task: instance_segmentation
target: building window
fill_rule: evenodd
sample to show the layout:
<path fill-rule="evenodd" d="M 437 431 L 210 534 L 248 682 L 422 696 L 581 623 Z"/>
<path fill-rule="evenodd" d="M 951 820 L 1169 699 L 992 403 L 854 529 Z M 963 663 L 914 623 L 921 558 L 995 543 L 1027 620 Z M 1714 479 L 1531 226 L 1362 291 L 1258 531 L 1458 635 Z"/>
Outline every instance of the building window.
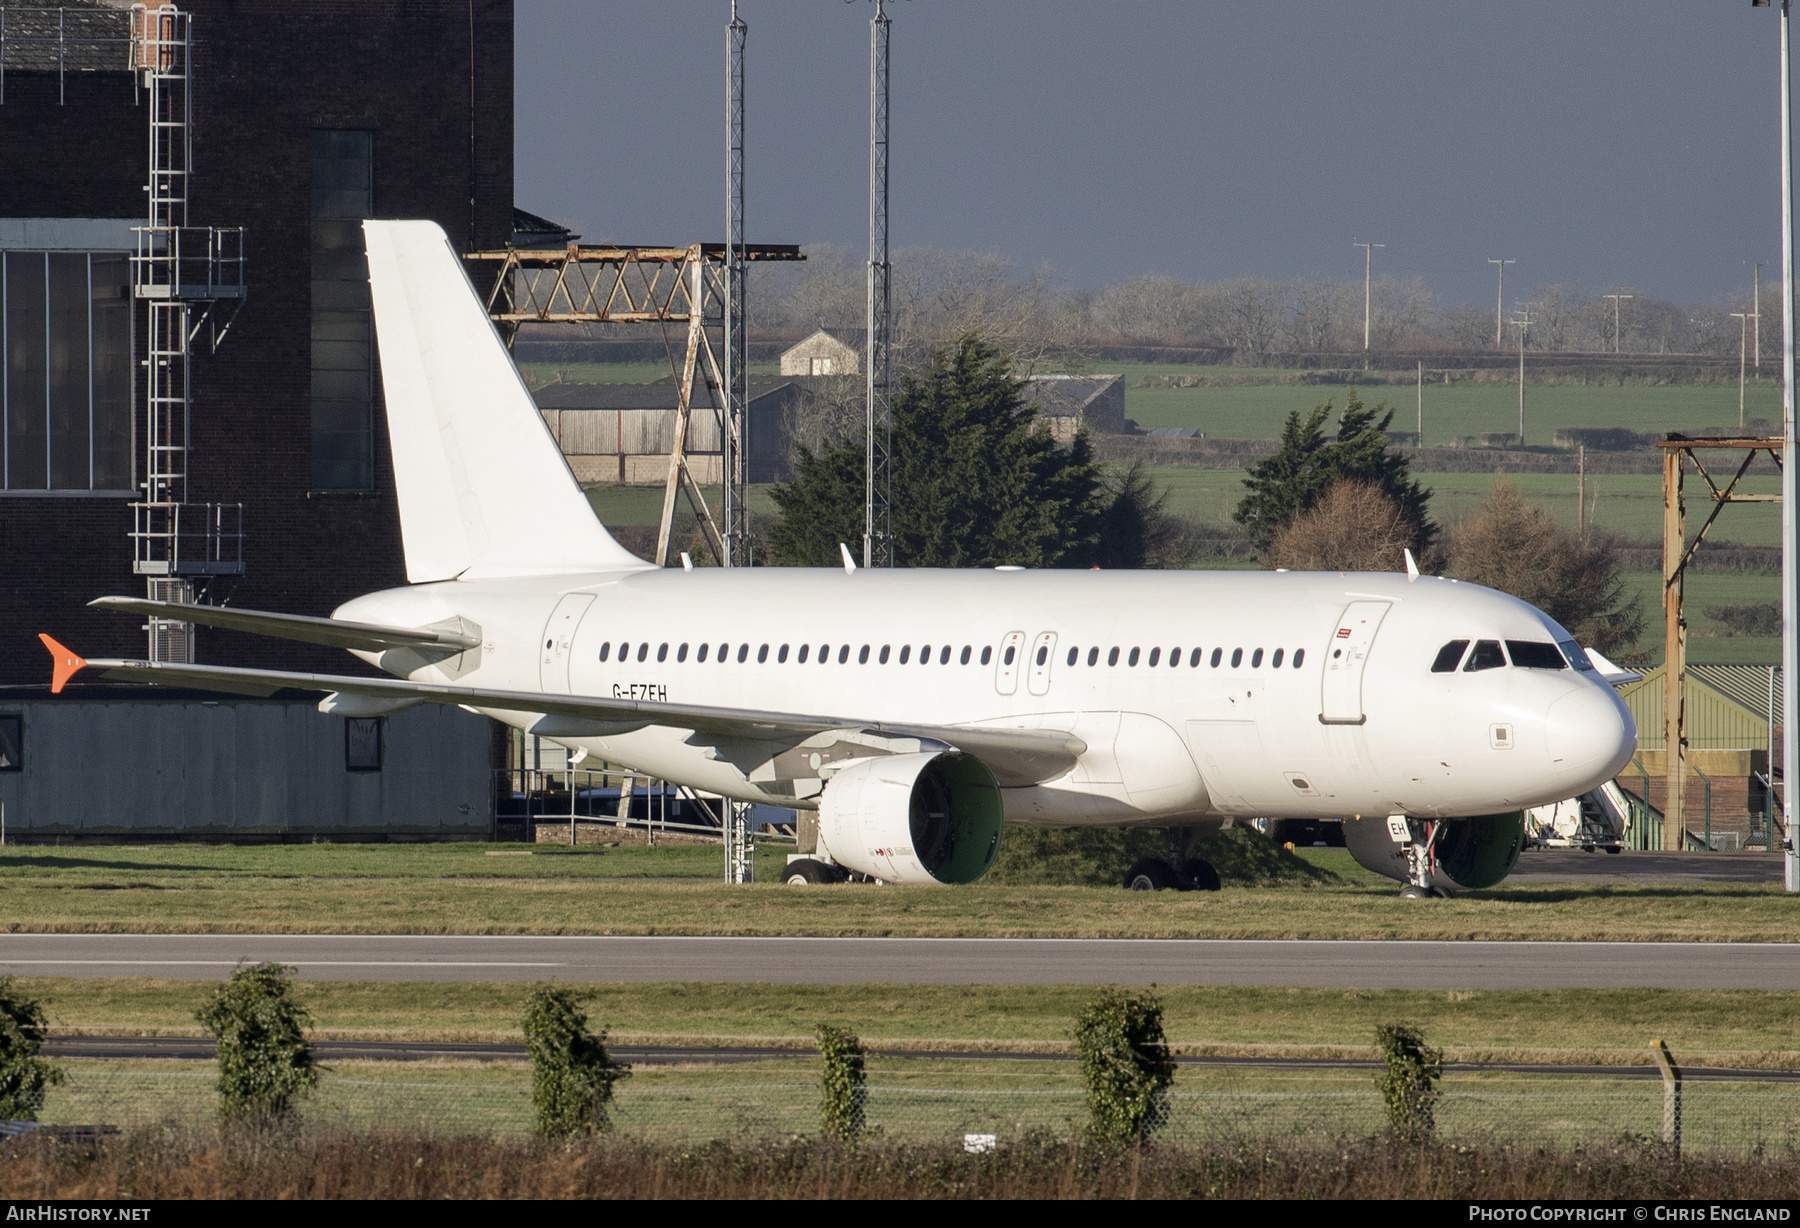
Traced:
<path fill-rule="evenodd" d="M 0 715 L 0 772 L 22 772 L 22 716 L 15 714 Z"/>
<path fill-rule="evenodd" d="M 123 252 L 0 251 L 0 403 L 5 429 L 0 435 L 0 487 L 8 491 L 89 491 L 128 494 L 131 489 L 131 295 L 128 256 Z"/>
<path fill-rule="evenodd" d="M 382 768 L 383 747 L 382 718 L 347 718 L 345 722 L 345 742 L 346 770 L 353 772 L 379 772 Z"/>
<path fill-rule="evenodd" d="M 371 310 L 362 220 L 372 217 L 372 133 L 355 131 L 314 131 L 311 135 L 312 181 L 311 208 L 311 345 L 312 487 L 321 491 L 367 491 L 373 489 L 373 380 Z"/>
<path fill-rule="evenodd" d="M 814 376 L 830 375 L 834 373 L 834 360 L 829 357 L 811 357 L 810 362 L 810 374 Z"/>

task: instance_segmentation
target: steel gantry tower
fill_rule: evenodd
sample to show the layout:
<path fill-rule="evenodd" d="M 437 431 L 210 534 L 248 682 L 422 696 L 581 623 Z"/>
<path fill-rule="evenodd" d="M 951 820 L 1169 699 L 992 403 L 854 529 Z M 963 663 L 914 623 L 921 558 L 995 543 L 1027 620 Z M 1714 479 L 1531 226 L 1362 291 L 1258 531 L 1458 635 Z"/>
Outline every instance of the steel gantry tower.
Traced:
<path fill-rule="evenodd" d="M 171 4 L 154 8 L 140 3 L 132 8 L 133 67 L 149 98 L 147 224 L 135 229 L 138 241 L 132 261 L 134 298 L 147 304 L 141 502 L 133 503 L 134 572 L 145 577 L 150 599 L 186 603 L 207 599 L 216 577 L 242 574 L 242 504 L 188 503 L 191 347 L 203 328 L 215 349 L 244 297 L 243 229 L 188 226 L 188 205 L 192 163 L 191 112 L 191 17 Z M 150 660 L 187 662 L 194 660 L 191 624 L 152 617 L 147 626 Z"/>
<path fill-rule="evenodd" d="M 889 51 L 891 22 L 885 12 L 885 0 L 875 0 L 876 10 L 871 22 L 869 251 L 867 293 L 866 382 L 866 509 L 863 565 L 890 568 L 895 562 L 891 523 L 892 435 L 890 381 L 891 306 L 888 230 L 888 185 Z"/>

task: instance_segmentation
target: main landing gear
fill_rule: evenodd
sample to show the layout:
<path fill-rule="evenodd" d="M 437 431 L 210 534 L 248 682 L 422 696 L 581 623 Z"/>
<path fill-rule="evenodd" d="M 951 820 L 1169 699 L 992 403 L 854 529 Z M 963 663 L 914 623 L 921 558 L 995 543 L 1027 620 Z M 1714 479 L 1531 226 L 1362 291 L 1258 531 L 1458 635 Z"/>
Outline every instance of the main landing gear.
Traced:
<path fill-rule="evenodd" d="M 1145 858 L 1133 864 L 1124 876 L 1123 887 L 1132 891 L 1174 890 L 1183 891 L 1219 891 L 1222 885 L 1216 869 L 1204 859 L 1189 856 L 1194 839 L 1199 833 L 1199 828 L 1172 828 L 1168 830 L 1170 856 L 1166 859 Z"/>

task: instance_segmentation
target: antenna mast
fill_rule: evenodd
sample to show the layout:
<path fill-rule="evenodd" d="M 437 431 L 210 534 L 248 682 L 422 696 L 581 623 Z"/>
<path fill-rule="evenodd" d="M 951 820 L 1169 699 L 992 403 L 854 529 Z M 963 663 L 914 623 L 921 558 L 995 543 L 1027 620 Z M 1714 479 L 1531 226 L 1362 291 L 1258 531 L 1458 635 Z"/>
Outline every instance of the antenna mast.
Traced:
<path fill-rule="evenodd" d="M 736 0 L 732 0 L 728 36 L 727 248 L 724 261 L 723 350 L 726 420 L 722 438 L 723 521 L 722 562 L 724 566 L 750 566 L 752 559 L 747 493 L 748 377 L 745 306 L 746 291 L 744 156 L 744 56 L 747 26 L 737 12 Z"/>
<path fill-rule="evenodd" d="M 866 508 L 863 562 L 868 567 L 893 567 L 895 562 L 891 525 L 891 469 L 892 435 L 890 391 L 891 302 L 888 233 L 888 144 L 890 20 L 885 12 L 885 0 L 875 0 L 876 12 L 871 22 L 869 254 L 867 296 L 866 380 L 867 398 Z"/>

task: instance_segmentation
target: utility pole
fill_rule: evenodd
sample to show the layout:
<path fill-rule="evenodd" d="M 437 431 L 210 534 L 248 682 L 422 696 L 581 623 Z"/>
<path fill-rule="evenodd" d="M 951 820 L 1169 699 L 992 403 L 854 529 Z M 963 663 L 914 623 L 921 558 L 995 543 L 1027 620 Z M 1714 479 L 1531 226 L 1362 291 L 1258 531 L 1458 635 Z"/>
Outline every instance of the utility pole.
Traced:
<path fill-rule="evenodd" d="M 1601 297 L 1614 301 L 1615 309 L 1615 331 L 1613 352 L 1616 354 L 1620 352 L 1620 306 L 1621 300 L 1635 298 L 1635 295 L 1625 294 L 1608 294 Z"/>
<path fill-rule="evenodd" d="M 891 465 L 892 437 L 890 384 L 891 301 L 888 235 L 888 181 L 889 53 L 891 22 L 885 12 L 885 0 L 875 0 L 876 10 L 871 22 L 869 255 L 868 260 L 866 366 L 867 415 L 865 529 L 863 561 L 865 567 L 892 567 L 895 563 L 891 527 Z"/>
<path fill-rule="evenodd" d="M 1423 427 L 1423 364 L 1421 358 L 1418 362 L 1417 381 L 1417 447 L 1424 448 Z"/>
<path fill-rule="evenodd" d="M 1753 266 L 1753 317 L 1756 323 L 1753 335 L 1754 343 L 1754 366 L 1760 377 L 1760 272 L 1761 262 L 1755 262 Z"/>
<path fill-rule="evenodd" d="M 1503 337 L 1504 267 L 1508 264 L 1516 263 L 1516 260 L 1506 259 L 1489 258 L 1488 262 L 1498 266 L 1498 281 L 1496 311 L 1496 322 L 1495 345 L 1497 349 L 1502 345 Z"/>
<path fill-rule="evenodd" d="M 1521 448 L 1525 443 L 1525 350 L 1527 335 L 1531 320 L 1528 308 L 1519 308 L 1519 314 L 1511 322 L 1519 329 L 1518 398 L 1518 437 Z"/>
<path fill-rule="evenodd" d="M 1364 350 L 1365 354 L 1369 351 L 1371 338 L 1370 321 L 1372 270 L 1372 249 L 1385 247 L 1385 244 L 1364 243 L 1353 241 L 1353 246 L 1362 247 L 1365 251 L 1365 298 L 1363 318 L 1364 328 Z"/>
<path fill-rule="evenodd" d="M 1745 391 L 1747 335 L 1749 321 L 1754 317 L 1754 313 L 1728 313 L 1740 320 L 1740 378 L 1739 401 L 1739 429 L 1745 428 Z"/>

